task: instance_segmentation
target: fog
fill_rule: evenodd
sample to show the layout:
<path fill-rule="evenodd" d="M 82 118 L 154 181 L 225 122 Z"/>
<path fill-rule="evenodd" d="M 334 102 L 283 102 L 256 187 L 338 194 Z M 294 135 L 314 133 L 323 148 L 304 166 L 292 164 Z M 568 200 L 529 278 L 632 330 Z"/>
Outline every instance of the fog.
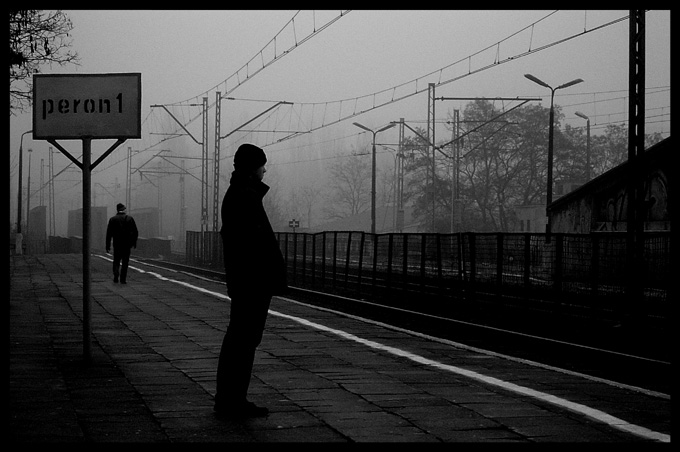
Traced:
<path fill-rule="evenodd" d="M 228 186 L 233 154 L 241 143 L 250 142 L 262 147 L 268 155 L 266 182 L 272 186 L 271 195 L 289 218 L 293 193 L 307 186 L 322 195 L 328 184 L 328 168 L 333 161 L 370 150 L 372 135 L 352 125 L 356 121 L 374 130 L 400 118 L 425 129 L 428 112 L 428 84 L 435 83 L 436 97 L 535 97 L 549 107 L 550 91 L 526 79 L 523 74 L 533 74 L 553 87 L 580 77 L 585 82 L 555 94 L 555 102 L 566 116 L 563 125 L 586 127 L 576 110 L 592 118 L 593 133 L 601 133 L 608 124 L 622 124 L 627 120 L 629 22 L 626 11 L 453 11 L 303 11 L 232 11 L 66 10 L 74 25 L 72 47 L 81 57 L 81 66 L 43 67 L 43 73 L 99 73 L 138 72 L 142 74 L 142 139 L 126 141 L 100 164 L 92 174 L 93 206 L 107 206 L 111 215 L 117 202 L 126 202 L 129 177 L 130 209 L 160 207 L 162 221 L 159 235 L 178 237 L 182 190 L 186 209 L 186 230 L 200 230 L 201 204 L 202 98 L 207 97 L 208 152 L 211 160 L 215 151 L 216 92 L 222 93 L 220 131 L 220 162 L 219 200 Z M 646 12 L 646 131 L 670 136 L 670 10 Z M 29 157 L 31 162 L 31 207 L 47 201 L 48 166 L 51 144 L 22 134 L 32 128 L 31 110 L 10 117 L 10 224 L 16 223 L 18 151 L 24 149 L 24 197 L 27 190 Z M 82 186 L 78 169 L 62 171 L 71 162 L 54 148 L 52 174 L 62 173 L 54 179 L 56 235 L 66 235 L 67 211 L 82 207 Z M 379 134 L 378 173 L 393 172 L 397 128 Z M 465 100 L 441 101 L 435 103 L 435 141 L 451 136 L 445 122 L 454 109 L 464 109 Z M 113 144 L 112 140 L 93 141 L 93 161 Z M 75 156 L 79 156 L 83 145 L 76 139 L 59 142 Z M 315 203 L 312 227 L 322 223 L 323 195 Z M 209 166 L 210 197 L 207 210 L 212 213 L 214 176 L 212 161 Z M 517 105 L 511 101 L 497 101 L 504 109 Z M 130 148 L 132 172 L 126 171 Z"/>

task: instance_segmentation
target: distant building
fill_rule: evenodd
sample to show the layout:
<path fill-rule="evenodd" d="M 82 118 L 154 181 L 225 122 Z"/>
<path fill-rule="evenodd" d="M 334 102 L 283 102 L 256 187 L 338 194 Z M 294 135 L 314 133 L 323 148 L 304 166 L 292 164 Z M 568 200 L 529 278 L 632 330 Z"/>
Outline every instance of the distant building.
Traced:
<path fill-rule="evenodd" d="M 548 208 L 552 232 L 579 233 L 589 233 L 595 231 L 627 231 L 627 220 L 629 165 L 625 162 L 554 201 Z M 677 171 L 675 163 L 671 161 L 671 142 L 669 137 L 646 150 L 636 163 L 637 174 L 643 187 L 644 230 L 649 231 L 671 231 L 670 202 L 671 185 Z"/>
<path fill-rule="evenodd" d="M 583 181 L 577 180 L 576 181 L 572 180 L 566 181 L 557 181 L 555 184 L 555 189 L 554 196 L 555 200 L 560 197 L 565 195 L 577 189 L 583 185 Z"/>
<path fill-rule="evenodd" d="M 32 208 L 28 214 L 29 219 L 28 223 L 27 240 L 45 240 L 47 236 L 46 231 L 46 214 L 47 210 L 46 206 L 37 206 Z"/>
<path fill-rule="evenodd" d="M 95 250 L 105 250 L 106 231 L 108 220 L 107 207 L 103 206 L 95 207 L 91 207 L 90 224 L 90 249 Z M 82 209 L 70 210 L 68 213 L 68 218 L 67 233 L 68 237 L 83 237 L 83 209 Z"/>
<path fill-rule="evenodd" d="M 157 208 L 153 207 L 154 208 L 145 208 L 135 209 L 128 212 L 134 219 L 139 233 L 139 237 L 146 238 L 154 238 L 159 236 L 159 216 Z"/>
<path fill-rule="evenodd" d="M 514 211 L 517 218 L 517 222 L 515 228 L 515 232 L 544 233 L 546 229 L 547 220 L 545 204 L 532 204 L 528 205 L 518 205 L 514 207 Z M 581 181 L 573 181 L 559 181 L 555 183 L 555 190 L 554 197 L 558 198 L 567 194 L 579 188 L 584 183 Z"/>
<path fill-rule="evenodd" d="M 545 204 L 534 204 L 530 205 L 523 205 L 515 206 L 514 210 L 517 217 L 516 232 L 523 232 L 540 233 L 545 232 L 546 224 L 546 209 Z"/>

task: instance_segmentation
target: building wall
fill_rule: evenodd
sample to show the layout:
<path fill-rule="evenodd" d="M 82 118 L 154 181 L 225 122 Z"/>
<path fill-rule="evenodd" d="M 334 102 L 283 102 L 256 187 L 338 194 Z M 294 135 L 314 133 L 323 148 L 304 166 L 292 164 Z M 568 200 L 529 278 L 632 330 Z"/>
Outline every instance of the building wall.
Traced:
<path fill-rule="evenodd" d="M 552 223 L 551 228 L 553 232 L 578 233 L 589 233 L 593 231 L 627 231 L 627 212 L 628 198 L 627 187 L 629 176 L 628 165 L 624 163 L 552 203 L 548 210 Z M 670 137 L 647 150 L 643 156 L 636 163 L 636 169 L 643 188 L 644 229 L 651 231 L 665 231 L 671 229 L 671 184 L 676 170 L 671 160 Z"/>
<path fill-rule="evenodd" d="M 139 233 L 139 237 L 150 238 L 158 237 L 159 233 L 159 223 L 158 208 L 143 208 L 141 209 L 132 210 L 128 212 L 134 219 Z"/>
<path fill-rule="evenodd" d="M 515 212 L 518 219 L 515 232 L 534 232 L 541 233 L 545 232 L 546 222 L 546 209 L 544 204 L 540 205 L 515 206 Z"/>
<path fill-rule="evenodd" d="M 90 226 L 91 230 L 90 243 L 91 250 L 105 250 L 106 230 L 108 222 L 107 211 L 107 207 L 102 206 L 91 207 Z M 83 237 L 83 223 L 82 221 L 83 213 L 82 209 L 70 210 L 68 214 L 67 236 L 71 237 Z"/>
<path fill-rule="evenodd" d="M 37 206 L 32 208 L 28 214 L 29 218 L 27 235 L 27 239 L 32 240 L 45 240 L 47 235 L 46 232 L 46 206 Z"/>
<path fill-rule="evenodd" d="M 578 233 L 589 233 L 592 228 L 593 213 L 592 210 L 593 195 L 588 195 L 578 198 L 572 201 L 564 208 L 559 210 L 552 215 L 551 220 L 551 232 Z"/>

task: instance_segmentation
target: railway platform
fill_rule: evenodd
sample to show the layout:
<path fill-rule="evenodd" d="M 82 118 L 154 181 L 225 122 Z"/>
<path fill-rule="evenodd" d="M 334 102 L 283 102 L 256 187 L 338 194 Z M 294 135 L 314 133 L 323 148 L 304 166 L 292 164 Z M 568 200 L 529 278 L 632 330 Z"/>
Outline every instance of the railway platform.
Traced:
<path fill-rule="evenodd" d="M 251 400 L 270 409 L 267 417 L 237 421 L 221 419 L 213 414 L 214 380 L 222 338 L 228 323 L 229 301 L 223 284 L 132 261 L 126 285 L 112 283 L 110 257 L 93 255 L 91 273 L 91 359 L 85 359 L 83 345 L 82 258 L 79 254 L 10 255 L 9 275 L 10 441 L 14 443 L 257 443 L 287 442 L 360 443 L 364 442 L 431 443 L 451 442 L 474 443 L 670 443 L 671 430 L 671 396 L 652 393 L 455 344 L 278 297 L 272 303 L 263 340 L 257 352 L 250 389 Z"/>

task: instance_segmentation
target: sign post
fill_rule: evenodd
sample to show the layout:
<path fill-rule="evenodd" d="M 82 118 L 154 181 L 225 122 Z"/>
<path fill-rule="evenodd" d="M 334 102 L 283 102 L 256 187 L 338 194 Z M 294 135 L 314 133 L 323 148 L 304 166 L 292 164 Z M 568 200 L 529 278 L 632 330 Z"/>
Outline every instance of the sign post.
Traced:
<path fill-rule="evenodd" d="M 91 278 L 90 262 L 91 212 L 91 138 L 83 138 L 83 160 L 82 164 L 83 190 L 83 209 L 82 216 L 83 238 L 82 244 L 83 262 L 83 350 L 84 360 L 88 363 L 91 359 Z"/>
<path fill-rule="evenodd" d="M 106 157 L 129 138 L 141 138 L 141 73 L 119 73 L 110 74 L 35 74 L 33 82 L 33 140 L 46 140 L 82 169 L 83 185 L 83 213 L 82 217 L 83 237 L 82 247 L 83 259 L 83 352 L 85 362 L 91 362 L 91 311 L 90 288 L 91 188 L 91 171 Z M 58 139 L 82 139 L 82 164 L 56 141 Z M 117 141 L 93 163 L 91 152 L 92 139 L 116 139 Z"/>

